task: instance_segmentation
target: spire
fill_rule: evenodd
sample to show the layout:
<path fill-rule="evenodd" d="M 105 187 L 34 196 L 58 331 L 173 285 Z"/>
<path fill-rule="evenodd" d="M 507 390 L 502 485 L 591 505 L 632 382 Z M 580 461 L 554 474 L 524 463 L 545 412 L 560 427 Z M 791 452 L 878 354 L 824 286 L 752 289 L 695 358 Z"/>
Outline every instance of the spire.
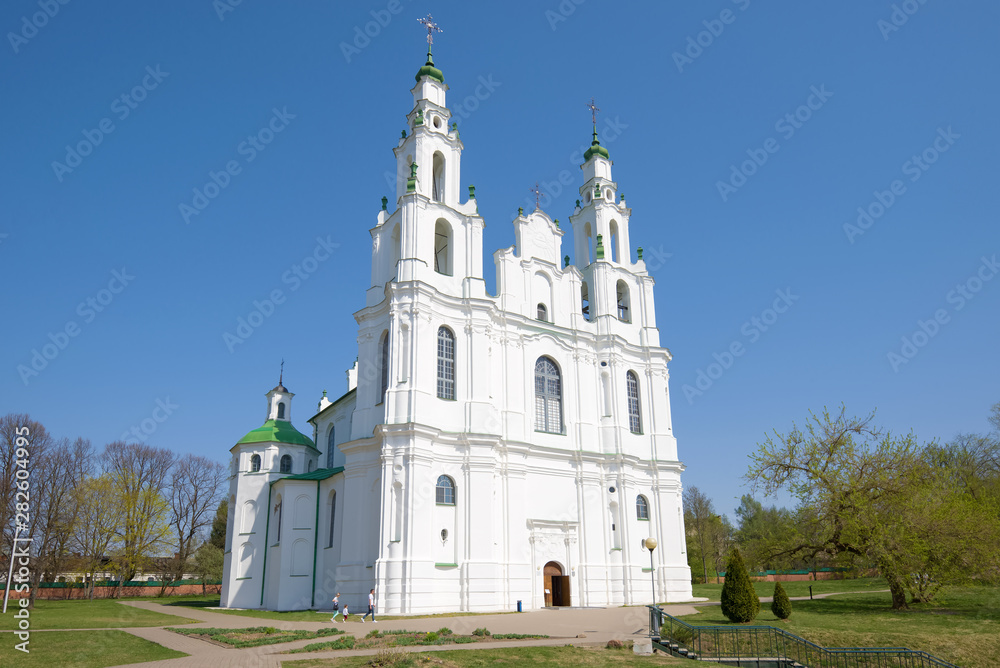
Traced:
<path fill-rule="evenodd" d="M 428 45 L 427 60 L 424 66 L 422 66 L 414 78 L 419 82 L 422 77 L 427 76 L 434 79 L 443 84 L 445 79 L 442 71 L 434 66 L 432 55 L 433 32 L 444 32 L 433 20 L 432 15 L 428 13 L 427 17 L 418 20 L 418 22 L 424 25 L 427 29 L 427 39 Z"/>
<path fill-rule="evenodd" d="M 279 374 L 279 382 L 277 386 L 271 390 L 273 392 L 279 392 L 288 393 L 288 391 L 283 385 L 283 367 L 284 361 L 282 358 L 281 362 Z"/>
<path fill-rule="evenodd" d="M 584 160 L 587 161 L 596 154 L 601 156 L 606 159 L 610 159 L 608 150 L 601 146 L 598 137 L 596 126 L 596 113 L 601 110 L 595 104 L 593 97 L 587 107 L 592 111 L 593 137 L 591 147 L 584 153 Z"/>

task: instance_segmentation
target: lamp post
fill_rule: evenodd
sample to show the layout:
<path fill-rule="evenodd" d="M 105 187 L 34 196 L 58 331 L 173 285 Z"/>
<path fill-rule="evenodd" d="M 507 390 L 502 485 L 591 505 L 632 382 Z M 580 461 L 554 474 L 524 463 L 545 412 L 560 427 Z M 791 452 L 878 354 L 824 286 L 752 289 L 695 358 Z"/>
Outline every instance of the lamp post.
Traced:
<path fill-rule="evenodd" d="M 649 537 L 643 541 L 643 545 L 650 551 L 650 557 L 651 569 L 650 567 L 651 577 L 652 605 L 656 607 L 655 584 L 655 578 L 653 558 L 653 552 L 658 544 L 656 539 L 652 537 Z"/>

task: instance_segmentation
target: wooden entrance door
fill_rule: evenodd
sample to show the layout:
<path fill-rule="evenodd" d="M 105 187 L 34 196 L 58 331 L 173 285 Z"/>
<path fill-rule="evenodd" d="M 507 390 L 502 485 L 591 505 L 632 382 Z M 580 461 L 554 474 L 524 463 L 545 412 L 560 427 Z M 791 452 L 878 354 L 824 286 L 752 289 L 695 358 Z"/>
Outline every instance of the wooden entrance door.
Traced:
<path fill-rule="evenodd" d="M 549 607 L 560 604 L 555 603 L 554 589 L 554 582 L 560 582 L 560 589 L 561 585 L 562 568 L 557 562 L 547 562 L 543 569 L 543 582 L 545 597 L 545 606 Z"/>

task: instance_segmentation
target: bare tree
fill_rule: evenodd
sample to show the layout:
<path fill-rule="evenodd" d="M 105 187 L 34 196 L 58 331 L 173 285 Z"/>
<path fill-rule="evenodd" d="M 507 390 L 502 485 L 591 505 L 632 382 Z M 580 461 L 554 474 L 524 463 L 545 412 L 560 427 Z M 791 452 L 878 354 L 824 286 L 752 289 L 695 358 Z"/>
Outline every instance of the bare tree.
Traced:
<path fill-rule="evenodd" d="M 227 473 L 225 467 L 218 463 L 197 455 L 189 454 L 176 462 L 171 473 L 169 490 L 170 518 L 169 522 L 174 541 L 174 556 L 167 561 L 166 577 L 162 581 L 160 595 L 164 594 L 170 580 L 180 580 L 189 566 L 189 561 L 200 543 L 199 539 L 203 529 L 212 525 L 213 519 L 222 494 L 222 485 Z"/>
<path fill-rule="evenodd" d="M 685 525 L 699 551 L 703 570 L 703 582 L 707 582 L 707 562 L 711 544 L 710 530 L 709 525 L 715 515 L 712 501 L 696 487 L 692 486 L 686 489 L 683 494 L 683 499 L 685 518 Z"/>
<path fill-rule="evenodd" d="M 73 550 L 79 553 L 87 582 L 88 596 L 92 601 L 97 570 L 103 571 L 110 546 L 116 535 L 116 530 L 121 520 L 122 505 L 114 498 L 111 478 L 106 476 L 88 477 L 76 488 L 74 501 L 77 507 L 77 516 L 71 544 Z"/>
<path fill-rule="evenodd" d="M 150 562 L 150 557 L 162 548 L 169 533 L 169 504 L 164 495 L 167 477 L 174 461 L 174 455 L 171 451 L 146 445 L 117 441 L 107 445 L 103 457 L 104 469 L 111 482 L 114 495 L 121 507 L 121 522 L 117 530 L 115 563 L 119 578 L 118 597 L 124 581 L 132 578 Z"/>

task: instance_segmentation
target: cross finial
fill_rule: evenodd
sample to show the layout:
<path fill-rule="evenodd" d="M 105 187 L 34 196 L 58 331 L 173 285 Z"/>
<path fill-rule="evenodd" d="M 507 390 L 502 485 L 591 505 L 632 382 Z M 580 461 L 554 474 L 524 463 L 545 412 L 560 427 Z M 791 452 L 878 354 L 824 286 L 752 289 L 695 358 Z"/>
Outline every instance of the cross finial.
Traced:
<path fill-rule="evenodd" d="M 433 42 L 433 32 L 443 32 L 443 30 L 434 22 L 431 14 L 429 14 L 425 18 L 419 19 L 418 22 L 424 25 L 427 29 L 427 41 L 430 46 Z"/>
<path fill-rule="evenodd" d="M 592 121 L 596 126 L 596 113 L 601 110 L 595 105 L 594 99 L 592 96 L 590 103 L 586 105 L 592 111 Z"/>
<path fill-rule="evenodd" d="M 283 368 L 284 360 L 282 359 L 281 361 L 279 377 L 279 386 L 283 386 Z"/>
<path fill-rule="evenodd" d="M 534 188 L 528 190 L 535 194 L 536 204 L 536 210 L 540 208 L 540 199 L 541 191 L 539 187 L 539 183 L 536 181 Z"/>

